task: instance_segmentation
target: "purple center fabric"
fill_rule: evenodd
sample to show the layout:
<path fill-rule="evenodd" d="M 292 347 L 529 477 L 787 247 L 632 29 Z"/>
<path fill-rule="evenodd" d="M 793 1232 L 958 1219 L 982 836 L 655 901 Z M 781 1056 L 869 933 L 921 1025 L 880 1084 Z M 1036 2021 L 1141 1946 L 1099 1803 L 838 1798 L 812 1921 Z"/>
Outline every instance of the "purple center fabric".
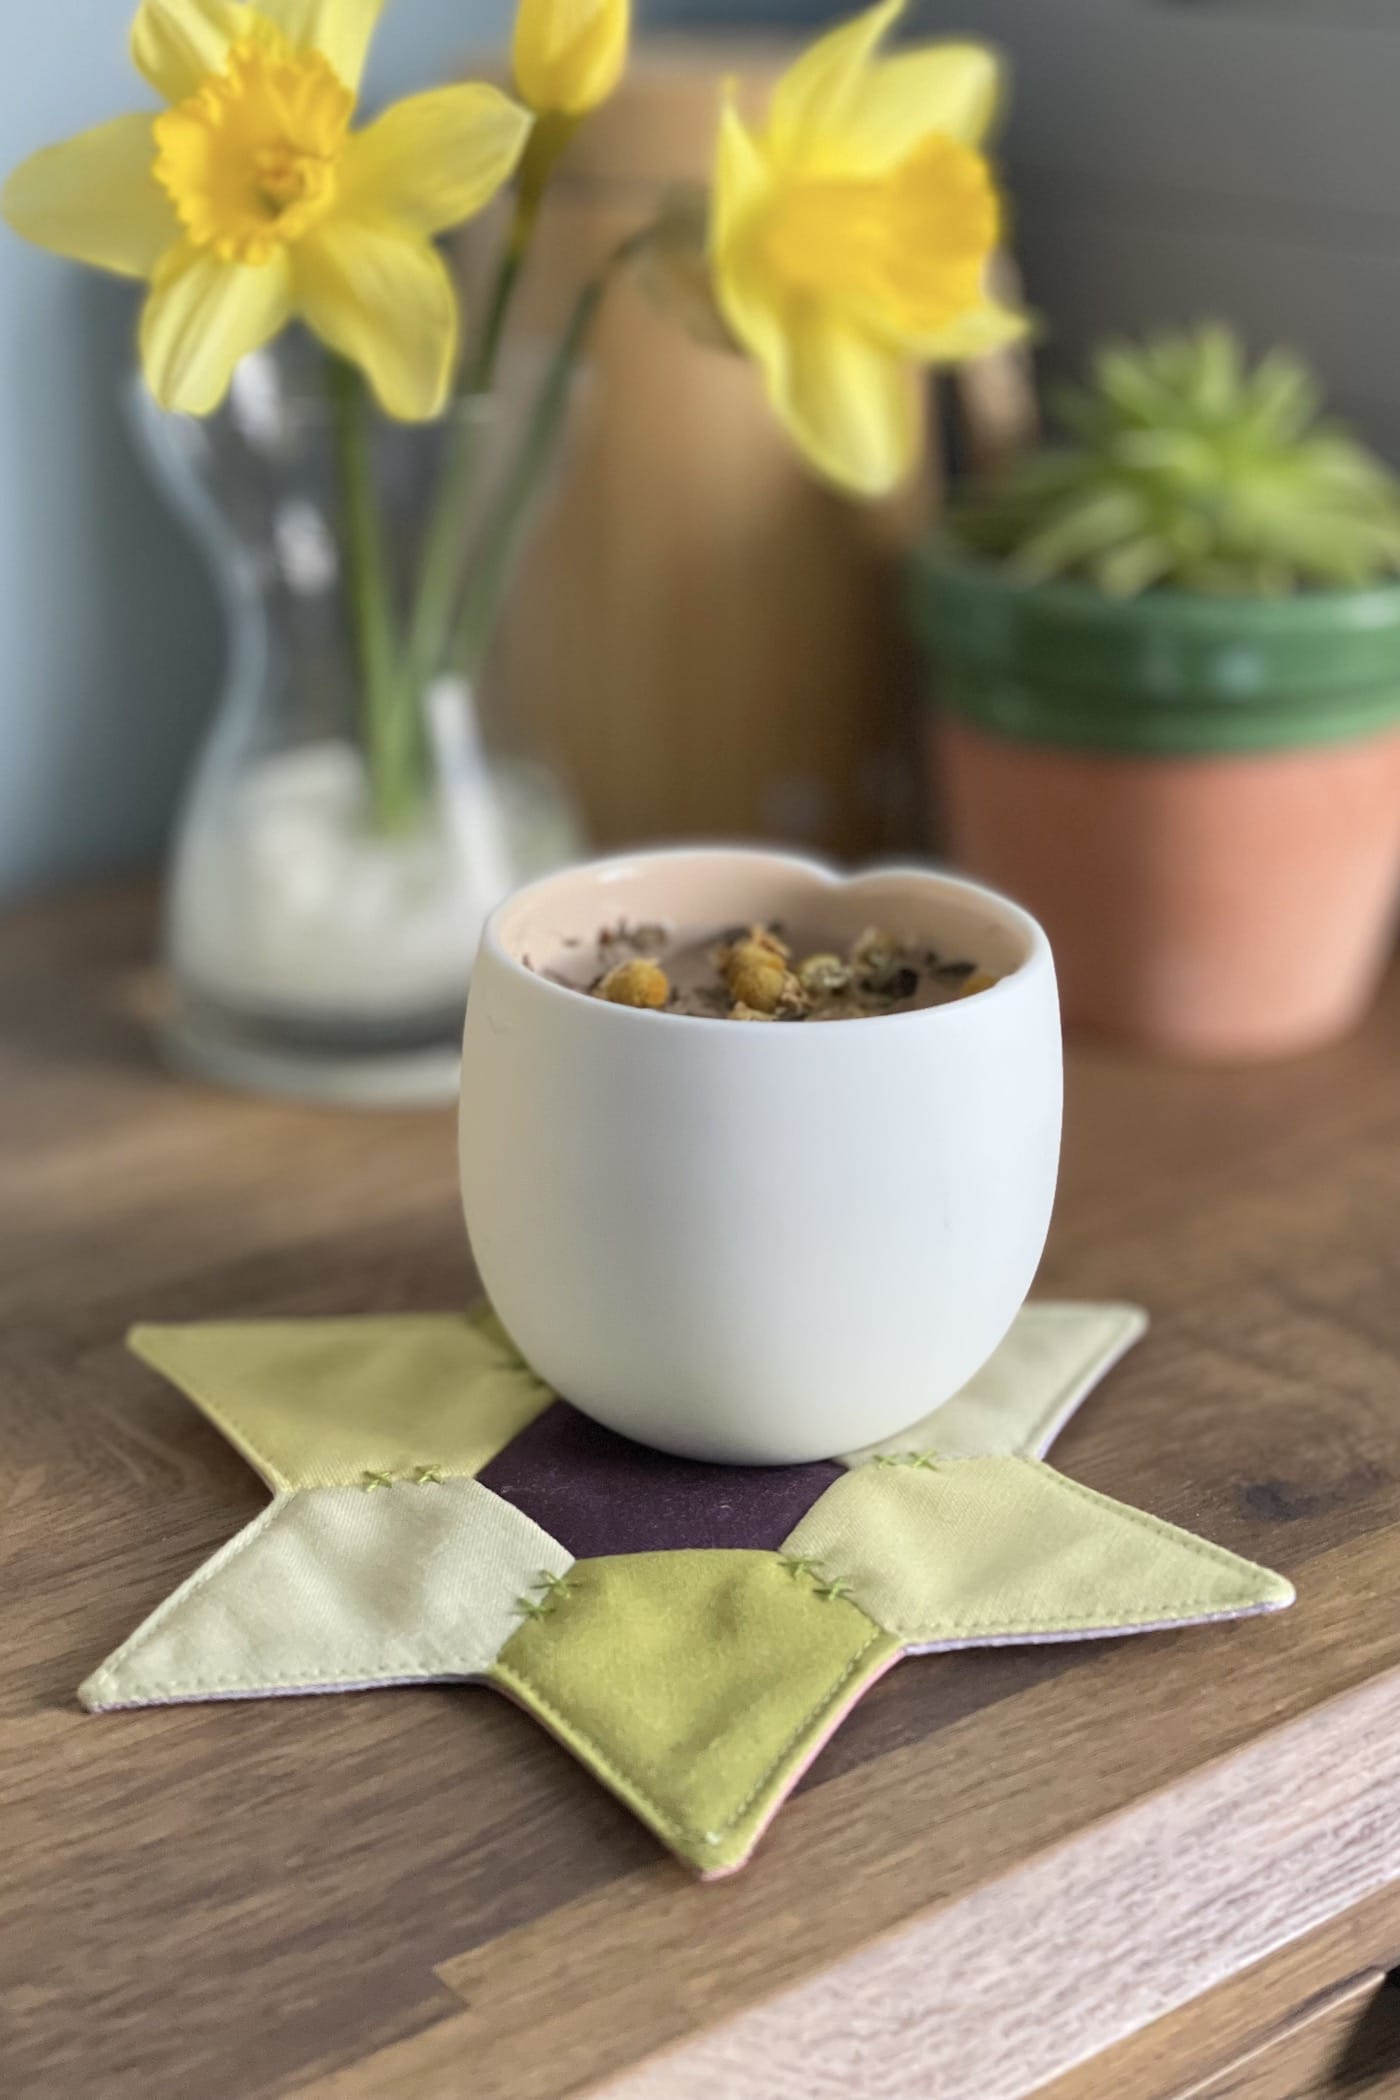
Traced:
<path fill-rule="evenodd" d="M 654 1451 L 611 1432 L 563 1402 L 556 1402 L 489 1463 L 479 1476 L 481 1483 L 531 1518 L 578 1559 L 689 1549 L 777 1549 L 843 1469 L 829 1460 L 787 1467 L 734 1467 L 696 1463 Z"/>

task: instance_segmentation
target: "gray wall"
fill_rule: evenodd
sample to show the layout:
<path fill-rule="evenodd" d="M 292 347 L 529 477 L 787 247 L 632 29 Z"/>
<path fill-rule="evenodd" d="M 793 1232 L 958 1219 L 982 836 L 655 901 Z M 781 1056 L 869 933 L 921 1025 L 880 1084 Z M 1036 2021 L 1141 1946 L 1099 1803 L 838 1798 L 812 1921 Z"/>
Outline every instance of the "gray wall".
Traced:
<path fill-rule="evenodd" d="M 915 19 L 934 31 L 969 30 L 1002 41 L 1014 61 L 1017 94 L 1005 148 L 1030 296 L 1053 329 L 1053 358 L 1070 361 L 1095 334 L 1216 312 L 1236 318 L 1256 342 L 1292 338 L 1317 357 L 1341 405 L 1397 458 L 1400 442 L 1400 0 L 925 0 Z M 132 294 L 0 237 L 0 890 L 19 891 L 144 859 L 159 847 L 176 787 L 217 688 L 221 643 L 211 598 L 199 566 L 143 484 L 115 400 L 131 326 Z M 29 15 L 22 63 L 0 68 L 0 163 L 135 103 L 123 45 L 132 0 L 47 0 Z M 420 84 L 505 12 L 489 0 L 390 0 L 370 85 L 377 96 Z M 694 0 L 688 11 L 715 21 L 830 14 L 822 0 Z"/>
<path fill-rule="evenodd" d="M 1032 300 L 1052 323 L 1054 361 L 1071 360 L 1102 333 L 1217 313 L 1235 320 L 1257 347 L 1290 339 L 1317 361 L 1335 400 L 1394 459 L 1400 452 L 1400 0 L 978 0 L 958 7 L 938 0 L 932 14 L 952 26 L 969 20 L 1013 53 L 1016 94 L 1007 142 L 1017 237 Z"/>

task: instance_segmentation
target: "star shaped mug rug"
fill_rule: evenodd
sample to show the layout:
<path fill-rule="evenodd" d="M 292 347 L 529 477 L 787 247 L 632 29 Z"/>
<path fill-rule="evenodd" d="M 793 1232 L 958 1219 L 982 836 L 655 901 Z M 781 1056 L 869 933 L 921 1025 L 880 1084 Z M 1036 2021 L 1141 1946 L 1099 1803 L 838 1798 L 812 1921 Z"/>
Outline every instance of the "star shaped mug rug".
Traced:
<path fill-rule="evenodd" d="M 958 1395 L 897 1438 L 829 1461 L 781 1467 L 729 1467 L 672 1458 L 602 1429 L 537 1380 L 491 1312 L 137 1327 L 133 1351 L 176 1384 L 256 1469 L 273 1493 L 268 1507 L 166 1600 L 80 1688 L 89 1710 L 479 1679 L 526 1708 L 683 1861 L 707 1879 L 738 1870 L 797 1780 L 869 1686 L 904 1656 L 975 1646 L 1098 1638 L 1276 1611 L 1294 1599 L 1284 1578 L 1072 1480 L 1045 1462 L 1059 1429 L 1148 1325 L 1132 1305 L 1030 1302 L 988 1365 Z"/>

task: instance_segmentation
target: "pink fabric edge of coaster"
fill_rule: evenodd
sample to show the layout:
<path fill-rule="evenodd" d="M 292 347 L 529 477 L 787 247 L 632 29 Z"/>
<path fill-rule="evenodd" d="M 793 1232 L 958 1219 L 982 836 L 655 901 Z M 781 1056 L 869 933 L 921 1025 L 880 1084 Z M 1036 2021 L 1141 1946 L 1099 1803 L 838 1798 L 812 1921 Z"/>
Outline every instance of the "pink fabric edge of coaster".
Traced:
<path fill-rule="evenodd" d="M 622 1809 L 637 1822 L 697 1881 L 708 1884 L 729 1878 L 747 1866 L 764 1835 L 800 1781 L 868 1690 L 910 1652 L 902 1648 L 895 1650 L 876 1670 L 861 1679 L 849 1698 L 830 1713 L 822 1729 L 785 1776 L 741 1857 L 723 1867 L 705 1872 L 692 1857 L 681 1851 L 628 1801 L 569 1744 L 532 1705 L 516 1695 L 508 1685 L 490 1676 L 481 1680 L 546 1732 L 561 1751 L 616 1799 Z"/>
<path fill-rule="evenodd" d="M 1123 1638 L 1241 1620 L 1276 1613 L 1290 1608 L 1297 1598 L 1290 1585 L 1290 1595 L 1183 1618 L 1171 1618 L 1124 1625 L 1107 1625 L 1096 1628 L 1072 1628 L 1061 1631 L 995 1634 L 909 1643 L 902 1652 L 910 1656 L 955 1652 L 962 1649 L 980 1647 L 1020 1647 Z"/>
<path fill-rule="evenodd" d="M 702 1883 L 714 1883 L 730 1878 L 748 1865 L 761 1841 L 798 1784 L 872 1686 L 903 1660 L 910 1651 L 901 1647 L 893 1652 L 877 1669 L 862 1679 L 850 1698 L 829 1716 L 826 1724 L 795 1765 L 785 1776 L 780 1789 L 753 1834 L 751 1842 L 741 1858 L 721 1868 L 706 1872 L 695 1869 L 693 1861 L 685 1861 Z"/>

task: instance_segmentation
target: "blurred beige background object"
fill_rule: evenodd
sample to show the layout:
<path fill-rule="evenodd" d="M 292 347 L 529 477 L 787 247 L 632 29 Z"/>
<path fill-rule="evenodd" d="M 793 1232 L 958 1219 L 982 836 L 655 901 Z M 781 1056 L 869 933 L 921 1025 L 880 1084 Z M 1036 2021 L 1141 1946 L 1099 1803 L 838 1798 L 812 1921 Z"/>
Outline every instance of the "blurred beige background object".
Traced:
<path fill-rule="evenodd" d="M 748 362 L 695 342 L 629 279 L 615 286 L 599 326 L 563 475 L 520 578 L 493 670 L 516 713 L 580 792 L 594 839 L 601 847 L 672 835 L 766 835 L 850 856 L 913 841 L 919 822 L 911 721 L 915 674 L 902 613 L 902 555 L 928 516 L 932 491 L 926 482 L 894 503 L 864 509 L 818 487 L 789 449 Z M 732 39 L 659 41 L 642 50 L 624 87 L 574 145 L 547 202 L 519 309 L 516 354 L 561 320 L 583 279 L 624 235 L 652 217 L 671 184 L 708 181 L 723 77 L 735 73 L 759 90 L 791 55 L 777 46 Z"/>

